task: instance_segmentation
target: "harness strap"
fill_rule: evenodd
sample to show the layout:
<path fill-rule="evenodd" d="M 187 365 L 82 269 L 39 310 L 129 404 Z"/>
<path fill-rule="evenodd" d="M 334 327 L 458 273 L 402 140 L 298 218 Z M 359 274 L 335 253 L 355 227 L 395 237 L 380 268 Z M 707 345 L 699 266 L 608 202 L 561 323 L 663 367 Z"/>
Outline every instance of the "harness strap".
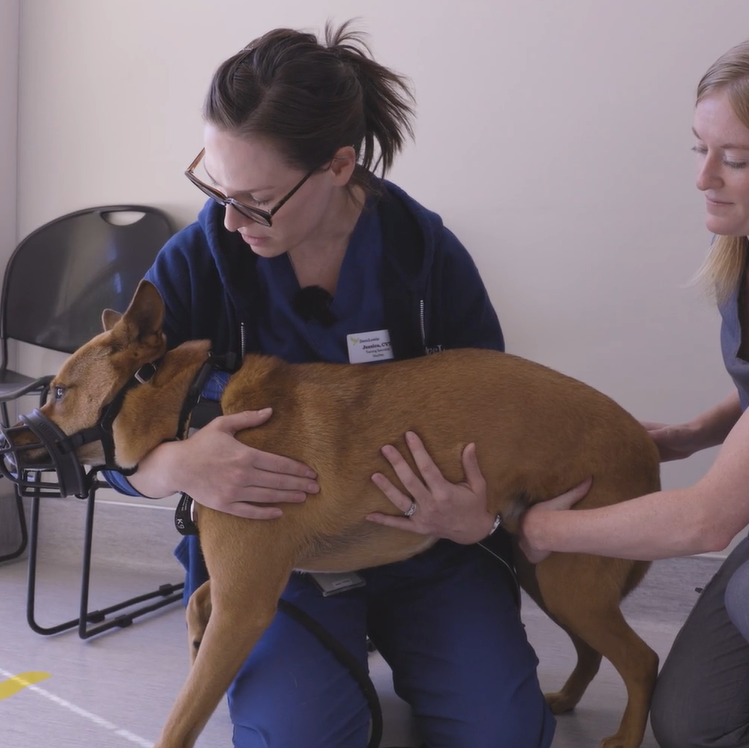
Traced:
<path fill-rule="evenodd" d="M 198 528 L 194 520 L 194 500 L 187 494 L 182 492 L 175 511 L 174 523 L 178 532 L 183 535 L 199 535 Z"/>
<path fill-rule="evenodd" d="M 180 440 L 187 438 L 188 427 L 191 415 L 201 397 L 202 391 L 206 381 L 214 369 L 217 365 L 216 358 L 211 352 L 206 360 L 202 365 L 190 387 L 183 403 L 178 422 L 177 439 Z"/>

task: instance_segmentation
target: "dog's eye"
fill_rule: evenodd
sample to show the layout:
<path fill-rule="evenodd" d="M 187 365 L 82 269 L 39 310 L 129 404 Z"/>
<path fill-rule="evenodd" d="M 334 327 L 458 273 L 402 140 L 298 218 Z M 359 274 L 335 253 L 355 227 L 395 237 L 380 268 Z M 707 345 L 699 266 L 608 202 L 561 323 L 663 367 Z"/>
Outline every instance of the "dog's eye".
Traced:
<path fill-rule="evenodd" d="M 58 402 L 63 398 L 65 394 L 66 388 L 62 386 L 55 386 L 52 391 L 53 397 L 56 402 Z"/>

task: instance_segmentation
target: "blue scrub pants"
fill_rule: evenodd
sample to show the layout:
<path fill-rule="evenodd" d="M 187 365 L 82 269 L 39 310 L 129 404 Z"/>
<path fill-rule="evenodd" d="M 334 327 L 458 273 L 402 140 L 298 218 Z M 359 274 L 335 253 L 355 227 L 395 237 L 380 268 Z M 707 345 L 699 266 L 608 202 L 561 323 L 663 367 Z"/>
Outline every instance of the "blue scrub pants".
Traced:
<path fill-rule="evenodd" d="M 460 546 L 444 540 L 414 559 L 363 571 L 367 586 L 324 598 L 308 575 L 294 574 L 283 597 L 317 619 L 366 666 L 366 634 L 371 638 L 393 671 L 395 691 L 411 705 L 419 732 L 428 748 L 547 748 L 552 742 L 555 722 L 542 696 L 536 674 L 537 658 L 527 640 L 508 576 L 499 564 L 477 546 Z M 239 673 L 228 694 L 236 748 L 366 748 L 371 713 L 360 690 L 347 670 L 300 624 L 280 611 Z"/>

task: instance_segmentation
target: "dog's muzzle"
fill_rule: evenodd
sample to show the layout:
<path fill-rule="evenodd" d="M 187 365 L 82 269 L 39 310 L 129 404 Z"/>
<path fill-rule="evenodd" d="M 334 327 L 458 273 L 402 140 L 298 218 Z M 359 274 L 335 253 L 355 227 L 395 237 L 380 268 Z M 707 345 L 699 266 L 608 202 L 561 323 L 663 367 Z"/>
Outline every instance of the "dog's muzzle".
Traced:
<path fill-rule="evenodd" d="M 58 426 L 36 409 L 30 414 L 20 416 L 21 426 L 0 427 L 0 473 L 16 485 L 21 496 L 76 496 L 84 499 L 88 494 L 97 469 L 92 467 L 87 471 L 77 458 L 75 440 L 64 433 Z"/>
<path fill-rule="evenodd" d="M 149 382 L 158 369 L 159 361 L 144 363 L 122 387 L 110 403 L 104 406 L 96 423 L 68 436 L 38 409 L 27 415 L 20 415 L 21 426 L 0 427 L 0 474 L 15 484 L 21 496 L 68 496 L 87 497 L 99 471 L 112 470 L 127 476 L 135 473 L 136 467 L 123 469 L 116 464 L 113 424 L 123 405 L 127 393 L 135 387 Z M 175 438 L 185 438 L 189 421 L 199 400 L 204 386 L 216 369 L 235 359 L 210 353 L 190 387 L 179 417 L 178 431 Z M 104 463 L 86 468 L 78 459 L 77 451 L 81 446 L 100 441 L 104 455 Z M 221 413 L 211 410 L 211 418 Z"/>

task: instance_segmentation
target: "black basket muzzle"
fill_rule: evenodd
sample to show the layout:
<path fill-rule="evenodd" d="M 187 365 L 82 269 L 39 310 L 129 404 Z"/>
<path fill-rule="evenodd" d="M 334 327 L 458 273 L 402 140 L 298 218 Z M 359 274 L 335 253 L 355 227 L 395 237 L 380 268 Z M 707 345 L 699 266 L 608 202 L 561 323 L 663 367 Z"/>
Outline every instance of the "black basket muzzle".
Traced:
<path fill-rule="evenodd" d="M 21 496 L 69 496 L 86 497 L 94 479 L 97 468 L 91 468 L 87 471 L 77 458 L 75 441 L 36 408 L 31 414 L 20 416 L 21 425 L 0 428 L 0 473 L 16 485 Z M 29 434 L 35 438 L 29 441 Z"/>
<path fill-rule="evenodd" d="M 15 484 L 22 496 L 74 496 L 85 498 L 89 493 L 99 470 L 114 470 L 126 476 L 134 474 L 137 468 L 123 468 L 116 465 L 113 423 L 123 405 L 125 397 L 130 390 L 149 381 L 158 369 L 158 361 L 144 364 L 119 391 L 111 402 L 103 408 L 98 420 L 94 425 L 67 436 L 59 427 L 38 409 L 27 415 L 20 415 L 21 426 L 0 427 L 0 474 Z M 204 385 L 212 372 L 221 364 L 225 364 L 227 358 L 208 355 L 191 386 L 179 417 L 178 433 L 175 438 L 185 438 L 188 421 L 199 399 Z M 76 452 L 81 446 L 101 442 L 105 459 L 103 464 L 87 467 L 81 463 Z M 29 441 L 29 432 L 35 438 Z"/>
<path fill-rule="evenodd" d="M 96 423 L 92 426 L 67 436 L 59 427 L 37 408 L 30 414 L 20 416 L 21 426 L 0 427 L 0 473 L 16 485 L 21 496 L 76 496 L 84 499 L 88 494 L 99 470 L 112 469 L 129 476 L 136 470 L 124 470 L 115 465 L 115 448 L 112 430 L 114 420 L 121 410 L 126 393 L 152 376 L 157 367 L 151 363 L 142 366 L 117 394 L 111 403 L 104 407 Z M 79 447 L 101 441 L 105 458 L 104 464 L 87 468 L 79 461 L 76 451 Z M 29 440 L 29 432 L 33 435 L 34 440 Z"/>

